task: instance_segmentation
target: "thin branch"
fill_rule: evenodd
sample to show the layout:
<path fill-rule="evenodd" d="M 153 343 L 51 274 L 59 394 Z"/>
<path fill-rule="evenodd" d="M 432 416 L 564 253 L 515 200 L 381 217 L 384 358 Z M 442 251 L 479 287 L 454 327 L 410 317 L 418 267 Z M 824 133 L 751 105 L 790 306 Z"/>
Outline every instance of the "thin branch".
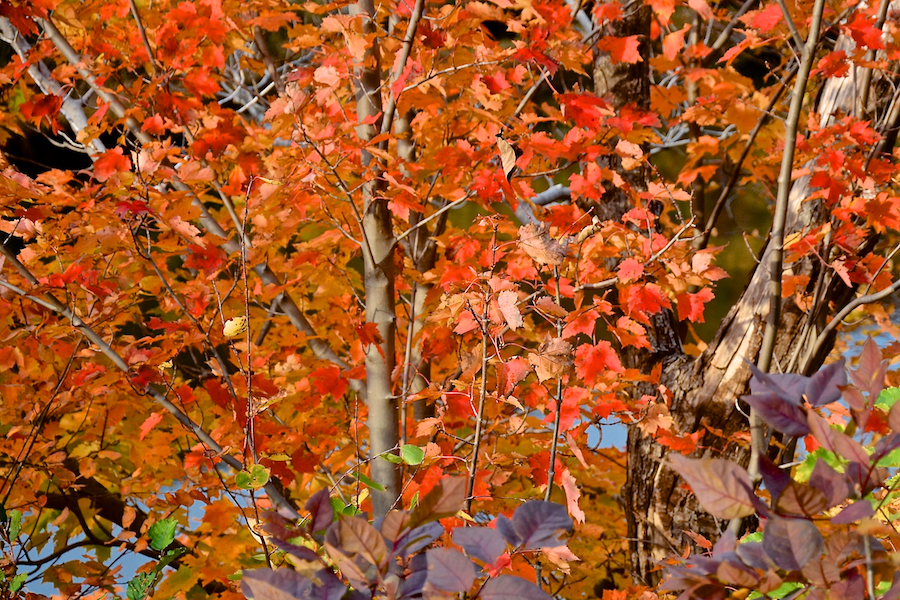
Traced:
<path fill-rule="evenodd" d="M 52 94 L 63 98 L 61 111 L 72 128 L 76 131 L 82 131 L 86 129 L 88 124 L 82 103 L 66 94 L 60 84 L 53 78 L 50 70 L 43 61 L 31 61 L 29 55 L 31 46 L 21 34 L 6 17 L 0 17 L 0 39 L 10 45 L 23 63 L 28 65 L 27 70 L 31 78 L 45 94 Z M 106 151 L 106 147 L 100 139 L 96 138 L 89 142 L 90 155 L 100 154 Z"/>
<path fill-rule="evenodd" d="M 784 0 L 776 0 L 781 10 L 783 18 L 791 34 L 792 39 L 795 45 L 798 49 L 803 48 L 803 40 L 791 16 L 787 6 Z"/>
<path fill-rule="evenodd" d="M 424 0 L 415 0 L 415 4 L 412 10 L 405 35 L 395 69 L 390 80 L 392 89 L 394 83 L 400 80 L 407 63 L 411 50 L 418 24 L 422 16 L 424 4 Z M 397 102 L 402 92 L 395 94 L 391 88 L 388 98 L 388 103 L 384 110 L 384 115 L 382 119 L 380 134 L 390 133 L 392 125 Z"/>
<path fill-rule="evenodd" d="M 749 154 L 757 136 L 769 118 L 772 111 L 786 89 L 787 85 L 796 73 L 796 66 L 792 66 L 787 75 L 783 78 L 779 87 L 773 95 L 768 105 L 750 133 L 740 156 L 734 165 L 732 173 L 727 183 L 720 194 L 708 218 L 697 249 L 703 249 L 707 247 L 713 230 L 720 214 L 729 196 L 736 185 L 740 176 L 743 164 Z"/>
<path fill-rule="evenodd" d="M 820 352 L 831 332 L 851 313 L 860 306 L 880 301 L 890 296 L 900 290 L 900 278 L 890 286 L 878 292 L 858 297 L 849 303 L 835 315 L 823 329 L 814 342 L 809 356 L 814 357 Z"/>
<path fill-rule="evenodd" d="M 129 367 L 122 357 L 86 323 L 67 307 L 59 304 L 51 294 L 46 294 L 44 299 L 38 298 L 0 278 L 0 285 L 40 305 L 65 318 L 89 340 L 120 370 L 127 375 L 129 371 Z M 150 395 L 156 403 L 163 407 L 202 442 L 225 461 L 228 465 L 237 470 L 243 470 L 243 464 L 224 450 L 201 426 L 195 423 L 166 397 L 152 386 L 147 386 L 142 392 Z M 288 511 L 297 514 L 295 510 L 281 494 L 277 487 L 270 482 L 265 487 L 267 493 L 273 502 Z M 0 254 L 4 255 L 26 279 L 36 284 L 37 280 L 5 246 L 0 245 Z"/>
<path fill-rule="evenodd" d="M 423 226 L 432 220 L 440 216 L 451 209 L 465 202 L 475 194 L 470 191 L 463 197 L 447 204 L 427 217 L 417 223 L 395 238 L 395 243 L 401 241 L 417 229 Z"/>
<path fill-rule="evenodd" d="M 794 88 L 789 112 L 785 124 L 785 139 L 773 223 L 770 235 L 771 254 L 768 261 L 769 279 L 769 312 L 756 366 L 763 372 L 767 372 L 771 364 L 781 316 L 782 284 L 785 225 L 792 181 L 793 161 L 797 142 L 798 126 L 809 76 L 816 53 L 825 0 L 816 0 L 813 11 L 808 37 L 803 52 Z M 753 482 L 759 480 L 759 458 L 765 451 L 765 438 L 764 425 L 756 410 L 751 410 L 750 426 L 751 432 L 751 453 L 748 471 Z M 733 531 L 739 529 L 743 519 L 733 519 L 729 525 Z"/>
<path fill-rule="evenodd" d="M 158 70 L 155 60 L 155 57 L 151 47 L 144 27 L 140 15 L 138 8 L 134 0 L 129 0 L 129 5 L 147 55 L 151 68 L 151 75 L 155 75 Z"/>

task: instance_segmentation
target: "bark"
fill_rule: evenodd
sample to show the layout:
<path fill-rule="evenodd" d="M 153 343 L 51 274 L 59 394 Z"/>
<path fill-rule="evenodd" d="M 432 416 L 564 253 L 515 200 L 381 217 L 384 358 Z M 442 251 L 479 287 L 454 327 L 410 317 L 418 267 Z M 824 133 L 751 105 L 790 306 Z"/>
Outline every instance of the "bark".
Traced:
<path fill-rule="evenodd" d="M 701 431 L 705 422 L 720 430 L 727 436 L 747 428 L 747 418 L 737 408 L 737 400 L 746 393 L 750 374 L 748 364 L 757 360 L 769 308 L 769 274 L 765 268 L 756 268 L 739 302 L 732 307 L 706 351 L 695 360 L 673 356 L 663 371 L 663 383 L 675 393 L 670 409 L 680 433 Z M 711 540 L 717 539 L 726 523 L 720 522 L 700 508 L 694 496 L 683 487 L 681 478 L 664 463 L 666 449 L 633 427 L 628 434 L 628 475 L 623 501 L 627 511 L 632 570 L 637 579 L 654 584 L 660 575 L 652 570 L 671 550 L 679 554 L 693 543 L 687 532 L 697 533 Z M 833 346 L 833 337 L 816 356 L 808 356 L 809 339 L 815 337 L 825 324 L 826 311 L 809 316 L 788 299 L 780 315 L 772 363 L 775 371 L 812 372 L 821 365 Z M 794 182 L 790 192 L 785 230 L 787 234 L 824 223 L 829 217 L 818 202 L 804 202 L 809 195 L 808 176 Z M 861 77 L 852 73 L 844 78 L 827 80 L 819 99 L 817 109 L 824 127 L 836 113 L 851 113 L 859 95 L 856 86 Z M 856 292 L 821 270 L 821 261 L 804 260 L 791 266 L 792 274 L 810 276 L 810 291 L 821 278 L 819 307 L 842 307 Z M 746 465 L 750 454 L 749 446 L 732 444 L 723 449 L 723 439 L 707 432 L 699 442 L 706 455 L 722 457 Z M 761 257 L 761 265 L 767 265 L 773 249 L 768 243 Z"/>
<path fill-rule="evenodd" d="M 372 479 L 385 487 L 383 491 L 372 490 L 373 508 L 376 517 L 385 515 L 400 495 L 400 471 L 397 466 L 376 456 L 396 450 L 399 440 L 398 409 L 392 386 L 392 376 L 395 365 L 395 348 L 396 326 L 394 275 L 394 242 L 390 210 L 386 198 L 377 192 L 377 180 L 373 178 L 363 186 L 363 209 L 362 216 L 365 299 L 366 305 L 366 322 L 376 324 L 382 343 L 370 344 L 366 352 L 367 399 L 370 457 L 374 457 L 370 465 Z M 377 37 L 366 52 L 364 65 L 359 70 L 356 96 L 357 101 L 358 133 L 361 140 L 371 140 L 377 132 L 375 125 L 362 124 L 366 118 L 378 116 L 382 111 L 381 83 Z M 371 19 L 375 14 L 374 0 L 360 0 L 355 6 L 356 13 L 369 16 L 364 23 L 364 35 L 375 34 L 375 26 Z M 362 151 L 363 168 L 369 167 L 373 157 L 366 151 Z"/>

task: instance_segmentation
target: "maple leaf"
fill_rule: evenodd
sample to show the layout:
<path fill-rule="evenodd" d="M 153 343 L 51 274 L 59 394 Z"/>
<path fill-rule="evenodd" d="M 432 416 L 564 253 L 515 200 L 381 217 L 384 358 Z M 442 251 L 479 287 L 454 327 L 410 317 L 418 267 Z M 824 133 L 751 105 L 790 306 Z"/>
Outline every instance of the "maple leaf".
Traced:
<path fill-rule="evenodd" d="M 497 304 L 499 309 L 510 328 L 515 330 L 524 326 L 524 321 L 517 305 L 518 300 L 518 296 L 515 291 L 505 290 L 499 293 L 497 300 Z"/>
<path fill-rule="evenodd" d="M 692 322 L 704 322 L 704 305 L 714 298 L 713 292 L 708 288 L 704 288 L 696 293 L 690 293 L 686 292 L 681 294 L 676 297 L 676 302 L 679 320 L 688 320 Z"/>
<path fill-rule="evenodd" d="M 565 248 L 557 241 L 550 236 L 546 226 L 530 223 L 518 228 L 518 246 L 524 250 L 526 254 L 538 263 L 543 265 L 558 266 L 562 265 L 566 254 Z"/>
<path fill-rule="evenodd" d="M 566 496 L 567 507 L 570 514 L 576 523 L 584 523 L 586 519 L 585 513 L 579 506 L 578 501 L 581 495 L 576 479 L 571 474 L 568 469 L 564 469 L 560 476 L 562 486 L 565 492 Z"/>
<path fill-rule="evenodd" d="M 112 176 L 117 173 L 130 171 L 131 167 L 131 163 L 128 157 L 124 156 L 123 151 L 121 147 L 116 147 L 105 152 L 99 157 L 95 161 L 93 165 L 93 174 L 96 179 L 101 182 L 105 182 Z"/>
<path fill-rule="evenodd" d="M 625 371 L 615 351 L 608 341 L 602 340 L 595 345 L 583 344 L 576 349 L 575 367 L 577 376 L 587 383 L 592 383 L 596 381 L 598 375 L 611 371 L 619 373 Z"/>
<path fill-rule="evenodd" d="M 158 423 L 162 421 L 163 416 L 163 412 L 155 412 L 150 414 L 146 420 L 141 425 L 139 429 L 140 431 L 139 440 L 143 440 L 147 435 Z"/>
<path fill-rule="evenodd" d="M 642 285 L 634 285 L 627 287 L 624 291 L 624 304 L 626 311 L 629 315 L 635 314 L 636 316 L 656 314 L 662 310 L 671 308 L 671 303 L 657 284 L 649 283 Z"/>
<path fill-rule="evenodd" d="M 548 336 L 544 340 L 536 353 L 528 353 L 528 360 L 533 366 L 540 382 L 562 376 L 572 368 L 572 346 L 562 338 L 552 338 Z"/>
<path fill-rule="evenodd" d="M 620 263 L 617 270 L 619 280 L 625 283 L 638 279 L 643 275 L 644 267 L 642 263 L 633 258 L 627 258 Z"/>
<path fill-rule="evenodd" d="M 687 24 L 679 30 L 673 32 L 666 35 L 663 42 L 663 52 L 665 57 L 670 61 L 675 59 L 682 50 L 684 45 L 684 39 L 691 26 L 690 24 Z"/>
<path fill-rule="evenodd" d="M 383 347 L 384 341 L 379 332 L 377 323 L 370 322 L 355 326 L 356 335 L 358 336 L 364 352 L 368 351 L 369 346 L 374 345 L 383 359 L 385 356 Z"/>
<path fill-rule="evenodd" d="M 525 358 L 517 357 L 500 364 L 497 368 L 499 381 L 498 385 L 501 395 L 508 396 L 518 383 L 527 377 L 531 370 L 529 363 Z"/>
<path fill-rule="evenodd" d="M 640 35 L 632 35 L 634 36 L 618 37 L 607 36 L 602 38 L 597 42 L 596 47 L 600 50 L 608 52 L 613 63 L 617 63 L 621 62 L 632 63 L 643 62 L 640 52 Z"/>

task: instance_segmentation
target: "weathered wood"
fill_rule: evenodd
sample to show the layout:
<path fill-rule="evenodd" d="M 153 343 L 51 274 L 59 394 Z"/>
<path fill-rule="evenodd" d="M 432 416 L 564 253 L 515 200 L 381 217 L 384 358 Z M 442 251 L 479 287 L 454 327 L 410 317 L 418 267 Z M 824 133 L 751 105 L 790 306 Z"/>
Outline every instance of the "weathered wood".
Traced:
<path fill-rule="evenodd" d="M 696 359 L 672 355 L 664 365 L 663 382 L 675 394 L 670 409 L 679 432 L 685 434 L 701 430 L 705 422 L 729 435 L 747 428 L 747 418 L 737 407 L 737 401 L 747 390 L 750 374 L 748 363 L 756 361 L 769 308 L 768 288 L 769 276 L 765 269 L 756 268 L 740 300 L 723 320 L 715 337 L 706 350 Z M 628 436 L 628 479 L 622 496 L 628 515 L 628 525 L 633 574 L 649 584 L 659 580 L 660 572 L 653 569 L 672 551 L 680 554 L 687 545 L 696 550 L 687 532 L 697 533 L 711 540 L 717 539 L 725 525 L 701 509 L 693 495 L 684 488 L 682 479 L 665 464 L 666 449 L 636 428 L 630 428 Z M 783 306 L 773 358 L 773 370 L 780 371 L 793 361 L 794 370 L 802 369 L 804 362 L 813 370 L 822 364 L 833 344 L 827 344 L 826 351 L 806 361 L 808 317 L 789 299 Z M 852 71 L 847 77 L 828 79 L 819 97 L 817 110 L 826 126 L 836 115 L 852 113 L 858 97 L 856 86 L 861 77 Z M 796 180 L 791 189 L 786 227 L 786 233 L 807 230 L 822 224 L 828 217 L 818 202 L 809 202 L 809 176 Z M 705 455 L 722 457 L 747 465 L 750 446 L 732 444 L 723 450 L 723 439 L 708 433 L 699 441 Z M 825 272 L 825 301 L 841 306 L 849 300 L 854 291 L 841 283 L 830 285 L 831 273 Z M 807 259 L 791 266 L 791 274 L 810 276 L 810 290 L 820 275 L 821 262 Z M 773 249 L 767 244 L 760 259 L 765 265 Z M 810 325 L 821 329 L 822 317 Z"/>

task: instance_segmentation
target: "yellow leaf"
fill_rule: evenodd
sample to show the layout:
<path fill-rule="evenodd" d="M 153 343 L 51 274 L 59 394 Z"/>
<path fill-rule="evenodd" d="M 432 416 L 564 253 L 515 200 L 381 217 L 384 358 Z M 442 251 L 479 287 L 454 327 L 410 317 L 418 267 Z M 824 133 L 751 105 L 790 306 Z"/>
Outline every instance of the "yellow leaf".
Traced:
<path fill-rule="evenodd" d="M 228 320 L 225 324 L 223 330 L 224 337 L 232 338 L 237 337 L 246 332 L 248 325 L 248 319 L 245 317 L 238 317 Z"/>

